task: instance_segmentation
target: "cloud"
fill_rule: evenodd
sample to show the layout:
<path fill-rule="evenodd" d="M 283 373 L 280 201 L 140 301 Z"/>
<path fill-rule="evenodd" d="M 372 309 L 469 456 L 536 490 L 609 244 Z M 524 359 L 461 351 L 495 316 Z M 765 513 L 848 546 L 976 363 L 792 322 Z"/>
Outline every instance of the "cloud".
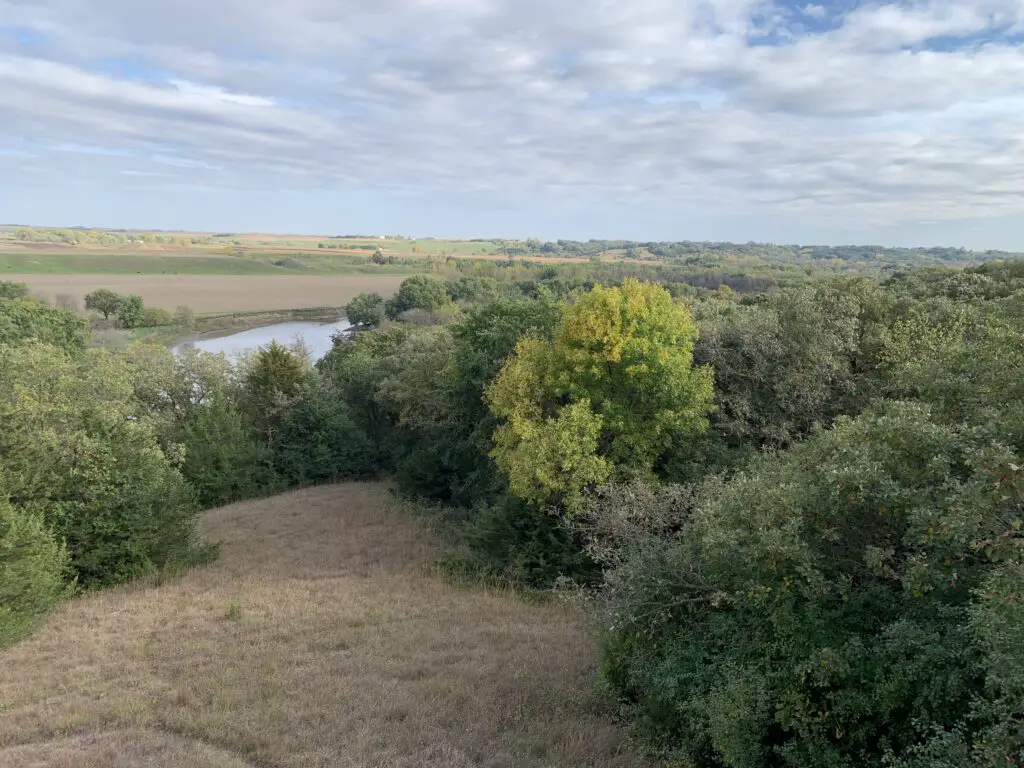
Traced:
<path fill-rule="evenodd" d="M 645 0 L 552 4 L 543 0 L 306 0 L 284 4 L 263 0 L 142 4 L 121 0 L 0 0 L 0 20 L 33 34 L 31 47 L 0 33 L 0 146 L 19 146 L 18 163 L 42 183 L 58 176 L 72 154 L 95 179 L 125 184 L 143 174 L 217 189 L 312 190 L 330 188 L 411 190 L 436 196 L 492 192 L 566 206 L 618 200 L 624 212 L 652 205 L 808 217 L 836 224 L 948 221 L 1021 213 L 1024 201 L 1024 50 L 1019 42 L 1024 8 L 1017 0 L 871 2 L 838 14 L 820 5 L 748 0 Z"/>

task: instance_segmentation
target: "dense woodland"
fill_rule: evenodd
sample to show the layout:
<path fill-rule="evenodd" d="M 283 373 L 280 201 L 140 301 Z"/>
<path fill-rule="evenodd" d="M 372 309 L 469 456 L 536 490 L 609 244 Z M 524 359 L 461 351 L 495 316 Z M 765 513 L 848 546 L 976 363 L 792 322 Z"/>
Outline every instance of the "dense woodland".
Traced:
<path fill-rule="evenodd" d="M 861 274 L 773 261 L 769 254 L 750 269 L 705 265 L 462 263 L 443 277 L 411 276 L 392 299 L 363 294 L 348 307 L 359 328 L 315 364 L 276 343 L 233 365 L 222 357 L 149 345 L 112 349 L 91 345 L 80 316 L 33 301 L 16 285 L 0 283 L 0 640 L 15 641 L 52 605 L 74 593 L 148 574 L 170 575 L 217 554 L 194 539 L 199 510 L 296 486 L 348 478 L 387 477 L 458 537 L 462 552 L 442 564 L 452 575 L 509 582 L 529 590 L 577 590 L 594 606 L 602 657 L 600 679 L 644 745 L 674 765 L 740 768 L 1011 766 L 1024 764 L 1024 512 L 1024 261 L 991 261 L 964 268 L 911 265 Z M 664 258 L 686 259 L 674 243 Z"/>

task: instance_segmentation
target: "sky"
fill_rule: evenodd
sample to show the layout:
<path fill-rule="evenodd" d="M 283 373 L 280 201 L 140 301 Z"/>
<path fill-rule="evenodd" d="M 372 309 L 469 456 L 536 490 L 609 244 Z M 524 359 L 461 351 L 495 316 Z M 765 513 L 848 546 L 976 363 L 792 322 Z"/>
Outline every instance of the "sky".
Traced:
<path fill-rule="evenodd" d="M 925 0 L 917 2 L 722 0 L 372 0 L 0 0 L 0 222 L 44 225 L 466 237 L 599 238 L 937 245 L 1024 250 L 1024 0 Z"/>

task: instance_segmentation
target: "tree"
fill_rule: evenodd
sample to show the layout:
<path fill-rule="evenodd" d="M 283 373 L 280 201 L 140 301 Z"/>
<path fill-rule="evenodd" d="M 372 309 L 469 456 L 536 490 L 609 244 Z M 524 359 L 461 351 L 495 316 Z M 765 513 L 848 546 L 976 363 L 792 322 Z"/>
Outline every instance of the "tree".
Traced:
<path fill-rule="evenodd" d="M 51 308 L 31 300 L 17 299 L 0 301 L 0 343 L 15 346 L 33 340 L 57 346 L 68 351 L 77 351 L 83 349 L 87 335 L 85 319 L 67 310 Z"/>
<path fill-rule="evenodd" d="M 493 457 L 508 477 L 510 489 L 521 498 L 539 503 L 577 501 L 585 488 L 610 479 L 650 475 L 664 452 L 677 442 L 706 429 L 706 416 L 712 406 L 712 370 L 693 367 L 693 346 L 698 332 L 689 311 L 660 287 L 629 279 L 619 288 L 596 287 L 564 311 L 552 342 L 531 338 L 520 341 L 514 355 L 485 393 L 492 412 L 504 423 L 495 431 Z"/>
<path fill-rule="evenodd" d="M 18 282 L 0 280 L 0 300 L 7 299 L 20 299 L 28 297 L 29 291 L 27 284 Z"/>
<path fill-rule="evenodd" d="M 427 311 L 434 311 L 450 301 L 444 282 L 421 275 L 415 275 L 403 281 L 396 295 L 386 303 L 386 313 L 389 318 L 396 319 L 404 312 L 414 309 L 419 309 Z"/>
<path fill-rule="evenodd" d="M 143 300 L 138 295 L 130 295 L 121 298 L 116 311 L 118 324 L 122 328 L 129 329 L 139 327 L 145 322 L 145 311 Z"/>
<path fill-rule="evenodd" d="M 1020 504 L 1024 491 L 1021 459 L 1007 448 L 967 429 L 937 423 L 926 406 L 891 402 L 855 419 L 840 416 L 833 429 L 815 434 L 786 453 L 763 455 L 730 481 L 710 480 L 680 518 L 669 536 L 641 532 L 606 578 L 602 670 L 606 680 L 630 706 L 645 734 L 681 764 L 712 768 L 765 766 L 1015 766 L 1024 755 L 1018 719 L 1024 705 L 1024 676 L 1014 658 L 1024 646 L 1024 575 Z"/>
<path fill-rule="evenodd" d="M 47 527 L 40 514 L 16 508 L 10 504 L 7 498 L 0 496 L 0 648 L 18 639 L 27 631 L 34 620 L 49 609 L 69 591 L 66 585 L 67 555 L 64 547 Z M 0 493 L 3 493 L 3 480 L 0 476 Z"/>
<path fill-rule="evenodd" d="M 192 330 L 195 326 L 195 311 L 190 307 L 182 305 L 175 309 L 172 320 L 174 324 L 185 330 Z"/>
<path fill-rule="evenodd" d="M 385 318 L 385 301 L 379 294 L 372 292 L 365 292 L 358 295 L 350 301 L 345 310 L 349 321 L 356 325 L 371 327 L 378 326 Z"/>
<path fill-rule="evenodd" d="M 301 359 L 275 340 L 268 345 L 260 348 L 249 363 L 244 375 L 245 403 L 250 417 L 264 435 L 269 437 L 279 422 L 283 412 L 291 403 L 305 374 L 305 367 Z"/>
<path fill-rule="evenodd" d="M 108 289 L 98 289 L 88 294 L 84 297 L 84 305 L 87 310 L 94 310 L 102 313 L 105 319 L 109 319 L 110 315 L 117 315 L 122 299 L 120 295 Z"/>
<path fill-rule="evenodd" d="M 160 447 L 154 422 L 143 413 L 135 399 L 130 371 L 117 357 L 100 348 L 74 354 L 36 341 L 18 347 L 0 346 L 0 463 L 6 491 L 15 506 L 41 515 L 49 529 L 68 546 L 72 577 L 85 586 L 123 581 L 188 557 L 193 548 L 196 512 L 191 493 L 171 458 L 180 453 L 176 446 Z"/>

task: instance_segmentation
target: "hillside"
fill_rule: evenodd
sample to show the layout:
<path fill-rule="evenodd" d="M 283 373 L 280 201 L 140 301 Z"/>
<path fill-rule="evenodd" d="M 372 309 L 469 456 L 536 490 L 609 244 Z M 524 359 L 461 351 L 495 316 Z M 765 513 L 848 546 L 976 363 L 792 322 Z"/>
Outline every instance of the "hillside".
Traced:
<path fill-rule="evenodd" d="M 204 537 L 223 542 L 220 560 L 169 584 L 118 587 L 64 604 L 29 639 L 0 654 L 5 674 L 0 681 L 0 764 L 7 766 L 213 768 L 256 766 L 489 766 L 638 766 L 593 690 L 594 649 L 583 618 L 565 605 L 528 603 L 507 594 L 454 587 L 427 573 L 424 567 L 443 548 L 438 539 L 396 505 L 381 485 L 347 484 L 298 491 L 262 501 L 240 503 L 207 513 L 201 526 Z"/>

